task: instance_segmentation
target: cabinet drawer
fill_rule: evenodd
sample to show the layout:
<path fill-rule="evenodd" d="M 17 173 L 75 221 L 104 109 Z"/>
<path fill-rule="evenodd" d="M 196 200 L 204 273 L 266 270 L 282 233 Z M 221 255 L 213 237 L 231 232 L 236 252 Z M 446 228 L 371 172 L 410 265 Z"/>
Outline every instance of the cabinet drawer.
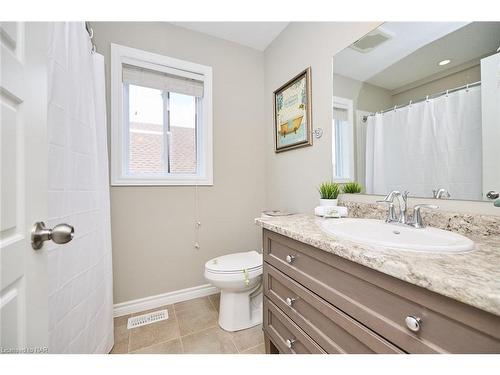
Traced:
<path fill-rule="evenodd" d="M 289 317 L 310 337 L 328 353 L 402 353 L 402 351 L 327 302 L 317 296 L 270 265 L 264 264 L 264 294 Z"/>
<path fill-rule="evenodd" d="M 294 280 L 330 303 L 345 313 L 405 351 L 412 353 L 500 353 L 500 318 L 488 313 L 397 279 L 289 238 L 266 230 L 264 234 L 264 260 Z M 421 318 L 421 329 L 417 332 L 409 331 L 404 320 L 409 316 Z"/>
<path fill-rule="evenodd" d="M 275 346 L 279 349 L 280 353 L 289 354 L 325 354 L 325 351 L 313 341 L 298 327 L 277 307 L 264 296 L 264 329 L 266 333 L 272 340 Z"/>

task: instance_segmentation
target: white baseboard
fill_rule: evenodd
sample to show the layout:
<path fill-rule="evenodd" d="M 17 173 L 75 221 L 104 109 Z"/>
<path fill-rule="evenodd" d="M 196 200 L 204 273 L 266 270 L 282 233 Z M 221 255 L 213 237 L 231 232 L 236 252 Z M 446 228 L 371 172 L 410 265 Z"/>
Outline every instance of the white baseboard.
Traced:
<path fill-rule="evenodd" d="M 210 284 L 207 284 L 198 286 L 161 294 L 115 304 L 114 305 L 114 317 L 117 317 L 139 312 L 160 307 L 166 305 L 215 294 L 219 292 L 218 288 L 215 287 Z"/>

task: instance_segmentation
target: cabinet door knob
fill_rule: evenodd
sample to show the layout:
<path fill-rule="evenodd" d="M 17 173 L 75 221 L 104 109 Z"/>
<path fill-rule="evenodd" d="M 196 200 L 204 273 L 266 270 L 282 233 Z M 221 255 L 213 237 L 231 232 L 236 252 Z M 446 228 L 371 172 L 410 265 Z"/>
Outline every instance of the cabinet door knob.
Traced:
<path fill-rule="evenodd" d="M 293 345 L 296 341 L 295 339 L 287 339 L 286 342 L 286 346 L 290 349 L 292 349 Z"/>
<path fill-rule="evenodd" d="M 420 318 L 413 316 L 408 316 L 405 318 L 405 322 L 408 329 L 414 332 L 418 332 L 420 329 L 422 324 L 422 320 Z"/>
<path fill-rule="evenodd" d="M 288 255 L 286 256 L 286 260 L 288 263 L 292 263 L 296 258 L 296 257 L 292 255 Z"/>
<path fill-rule="evenodd" d="M 287 299 L 286 297 L 286 301 L 285 299 L 287 305 L 290 307 L 292 307 L 293 303 L 295 302 L 296 298 L 292 298 L 288 297 Z"/>

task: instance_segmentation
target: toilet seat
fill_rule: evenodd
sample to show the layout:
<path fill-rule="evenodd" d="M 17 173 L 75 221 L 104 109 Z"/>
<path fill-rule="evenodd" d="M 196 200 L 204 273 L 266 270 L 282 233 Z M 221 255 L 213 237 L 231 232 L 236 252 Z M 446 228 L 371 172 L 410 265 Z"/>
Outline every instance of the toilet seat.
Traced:
<path fill-rule="evenodd" d="M 217 274 L 237 274 L 245 272 L 243 271 L 251 272 L 258 271 L 262 269 L 263 260 L 262 255 L 253 250 L 248 252 L 236 253 L 226 255 L 209 260 L 205 265 L 206 272 Z"/>

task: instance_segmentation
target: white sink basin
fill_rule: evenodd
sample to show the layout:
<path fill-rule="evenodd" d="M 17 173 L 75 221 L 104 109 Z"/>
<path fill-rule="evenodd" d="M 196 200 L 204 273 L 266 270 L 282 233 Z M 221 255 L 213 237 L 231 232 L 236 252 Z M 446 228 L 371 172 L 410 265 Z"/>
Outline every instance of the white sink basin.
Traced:
<path fill-rule="evenodd" d="M 409 226 L 390 224 L 380 220 L 366 219 L 330 219 L 322 223 L 322 228 L 326 233 L 331 234 L 339 238 L 366 245 L 377 246 L 405 251 L 413 251 L 439 253 L 455 253 L 471 251 L 474 247 L 473 241 L 459 234 L 435 228 L 427 227 L 420 229 L 416 229 Z"/>

